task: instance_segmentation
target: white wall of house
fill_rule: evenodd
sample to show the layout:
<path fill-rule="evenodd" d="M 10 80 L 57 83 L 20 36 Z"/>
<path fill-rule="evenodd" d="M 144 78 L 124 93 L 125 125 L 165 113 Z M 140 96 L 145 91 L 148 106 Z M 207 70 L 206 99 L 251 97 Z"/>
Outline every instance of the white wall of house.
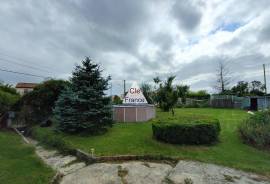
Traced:
<path fill-rule="evenodd" d="M 21 95 L 24 95 L 29 92 L 33 91 L 33 89 L 31 88 L 16 88 L 17 92 Z"/>

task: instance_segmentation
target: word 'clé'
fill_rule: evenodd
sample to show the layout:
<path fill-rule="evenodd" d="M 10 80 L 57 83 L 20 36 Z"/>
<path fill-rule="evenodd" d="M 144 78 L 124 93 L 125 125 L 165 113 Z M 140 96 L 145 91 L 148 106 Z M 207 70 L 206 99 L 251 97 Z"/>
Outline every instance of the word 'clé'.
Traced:
<path fill-rule="evenodd" d="M 130 88 L 130 90 L 129 90 L 131 94 L 140 94 L 141 90 L 136 88 Z"/>

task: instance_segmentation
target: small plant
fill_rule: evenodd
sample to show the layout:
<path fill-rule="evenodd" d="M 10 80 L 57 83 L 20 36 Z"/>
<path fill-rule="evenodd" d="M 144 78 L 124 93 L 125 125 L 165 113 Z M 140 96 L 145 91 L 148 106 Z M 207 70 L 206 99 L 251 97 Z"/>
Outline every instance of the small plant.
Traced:
<path fill-rule="evenodd" d="M 193 184 L 193 182 L 191 178 L 185 178 L 184 181 L 185 184 Z"/>
<path fill-rule="evenodd" d="M 128 170 L 124 168 L 123 170 L 122 166 L 119 165 L 118 168 L 118 176 L 120 177 L 123 184 L 127 184 L 127 182 L 125 178 L 128 173 Z"/>
<path fill-rule="evenodd" d="M 164 183 L 169 184 L 175 184 L 167 175 L 163 181 Z"/>
<path fill-rule="evenodd" d="M 234 182 L 234 180 L 232 176 L 228 175 L 225 175 L 224 173 L 224 177 L 226 181 L 230 182 Z"/>
<path fill-rule="evenodd" d="M 174 106 L 176 105 L 178 97 L 178 93 L 177 89 L 172 85 L 173 81 L 175 78 L 175 76 L 169 76 L 167 80 L 162 83 L 161 82 L 159 79 L 156 83 L 159 84 L 159 88 L 156 93 L 156 99 L 159 106 L 163 111 L 167 112 L 171 111 L 173 116 L 174 114 Z M 157 80 L 156 78 L 153 80 Z"/>

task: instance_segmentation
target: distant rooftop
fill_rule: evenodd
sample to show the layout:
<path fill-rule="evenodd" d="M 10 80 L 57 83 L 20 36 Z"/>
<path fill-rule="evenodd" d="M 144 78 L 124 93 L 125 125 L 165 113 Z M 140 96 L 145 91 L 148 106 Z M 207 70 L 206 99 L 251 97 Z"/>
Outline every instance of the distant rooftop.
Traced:
<path fill-rule="evenodd" d="M 17 83 L 16 88 L 33 88 L 39 84 L 35 83 L 24 83 L 20 82 L 22 83 Z"/>

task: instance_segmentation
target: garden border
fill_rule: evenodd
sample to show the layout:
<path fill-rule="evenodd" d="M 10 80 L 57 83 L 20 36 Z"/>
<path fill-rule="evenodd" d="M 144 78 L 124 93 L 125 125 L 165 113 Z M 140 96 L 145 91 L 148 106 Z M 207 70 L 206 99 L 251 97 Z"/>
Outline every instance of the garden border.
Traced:
<path fill-rule="evenodd" d="M 167 163 L 171 165 L 175 165 L 179 160 L 179 159 L 171 157 L 167 157 L 160 155 L 126 155 L 108 156 L 100 156 L 98 157 L 92 156 L 89 154 L 79 149 L 75 149 L 76 155 L 78 158 L 86 162 L 88 165 L 96 163 L 112 162 L 127 161 L 161 161 Z"/>

